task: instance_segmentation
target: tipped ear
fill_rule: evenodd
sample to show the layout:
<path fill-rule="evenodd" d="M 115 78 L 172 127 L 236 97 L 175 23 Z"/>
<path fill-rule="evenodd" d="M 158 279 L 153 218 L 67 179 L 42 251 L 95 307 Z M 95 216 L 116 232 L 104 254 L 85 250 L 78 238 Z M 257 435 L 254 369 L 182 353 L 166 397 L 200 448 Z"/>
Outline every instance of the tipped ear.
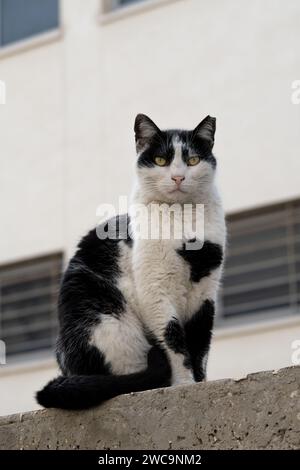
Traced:
<path fill-rule="evenodd" d="M 214 138 L 216 127 L 216 118 L 212 117 L 208 115 L 208 116 L 203 119 L 198 126 L 194 129 L 193 133 L 200 138 L 204 139 L 205 140 L 209 143 L 211 149 L 213 148 L 214 142 Z"/>
<path fill-rule="evenodd" d="M 156 135 L 160 134 L 161 132 L 154 122 L 147 116 L 143 114 L 138 114 L 136 117 L 134 126 L 136 145 L 138 151 L 142 149 L 145 145 L 148 142 Z"/>

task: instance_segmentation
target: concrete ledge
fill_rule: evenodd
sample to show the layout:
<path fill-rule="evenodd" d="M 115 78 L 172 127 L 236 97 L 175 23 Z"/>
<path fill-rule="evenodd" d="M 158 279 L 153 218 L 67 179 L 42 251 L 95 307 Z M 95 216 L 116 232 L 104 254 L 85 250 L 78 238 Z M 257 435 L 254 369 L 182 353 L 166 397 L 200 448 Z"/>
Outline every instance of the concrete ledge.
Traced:
<path fill-rule="evenodd" d="M 253 374 L 239 381 L 225 380 L 138 393 L 118 397 L 95 409 L 82 412 L 72 412 L 53 410 L 43 410 L 0 418 L 0 449 L 7 449 L 179 449 L 300 449 L 300 365 L 275 372 L 265 372 Z"/>

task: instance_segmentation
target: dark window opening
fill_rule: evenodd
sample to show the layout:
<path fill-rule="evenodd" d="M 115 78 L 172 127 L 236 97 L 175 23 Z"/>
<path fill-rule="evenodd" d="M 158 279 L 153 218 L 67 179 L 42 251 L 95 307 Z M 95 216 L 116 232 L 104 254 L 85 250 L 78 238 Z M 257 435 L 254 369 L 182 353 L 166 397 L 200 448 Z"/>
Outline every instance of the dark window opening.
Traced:
<path fill-rule="evenodd" d="M 57 29 L 59 25 L 59 0 L 0 0 L 0 46 L 3 46 L 14 43 L 21 40 L 26 39 L 51 30 Z"/>
<path fill-rule="evenodd" d="M 221 319 L 235 319 L 253 314 L 282 313 L 292 314 L 299 312 L 300 304 L 300 200 L 233 215 L 227 217 L 228 237 L 228 246 L 223 279 L 220 305 Z"/>
<path fill-rule="evenodd" d="M 5 342 L 7 357 L 30 352 L 53 349 L 56 340 L 57 330 L 57 298 L 62 267 L 62 254 L 56 254 L 0 267 L 0 339 Z"/>
<path fill-rule="evenodd" d="M 116 5 L 119 6 L 125 6 L 136 3 L 139 3 L 144 0 L 117 0 L 117 1 Z"/>

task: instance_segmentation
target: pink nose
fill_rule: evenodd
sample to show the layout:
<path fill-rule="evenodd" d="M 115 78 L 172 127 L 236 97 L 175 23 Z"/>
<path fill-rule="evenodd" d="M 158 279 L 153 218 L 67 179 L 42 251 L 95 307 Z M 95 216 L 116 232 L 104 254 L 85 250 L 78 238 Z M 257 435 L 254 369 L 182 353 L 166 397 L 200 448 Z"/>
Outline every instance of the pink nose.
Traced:
<path fill-rule="evenodd" d="M 175 182 L 177 186 L 181 186 L 180 185 L 185 178 L 184 176 L 173 176 L 171 179 Z"/>

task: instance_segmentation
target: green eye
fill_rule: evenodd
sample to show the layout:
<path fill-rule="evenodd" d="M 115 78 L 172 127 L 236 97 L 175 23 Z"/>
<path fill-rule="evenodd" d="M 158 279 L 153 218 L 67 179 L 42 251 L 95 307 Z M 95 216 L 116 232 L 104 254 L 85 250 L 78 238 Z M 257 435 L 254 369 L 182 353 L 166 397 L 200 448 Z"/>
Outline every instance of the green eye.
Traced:
<path fill-rule="evenodd" d="M 197 156 L 191 156 L 190 158 L 189 156 L 188 163 L 187 161 L 188 166 L 194 166 L 198 164 L 200 160 L 201 159 Z"/>
<path fill-rule="evenodd" d="M 165 166 L 167 162 L 165 158 L 163 157 L 155 157 L 155 163 L 159 166 Z"/>

